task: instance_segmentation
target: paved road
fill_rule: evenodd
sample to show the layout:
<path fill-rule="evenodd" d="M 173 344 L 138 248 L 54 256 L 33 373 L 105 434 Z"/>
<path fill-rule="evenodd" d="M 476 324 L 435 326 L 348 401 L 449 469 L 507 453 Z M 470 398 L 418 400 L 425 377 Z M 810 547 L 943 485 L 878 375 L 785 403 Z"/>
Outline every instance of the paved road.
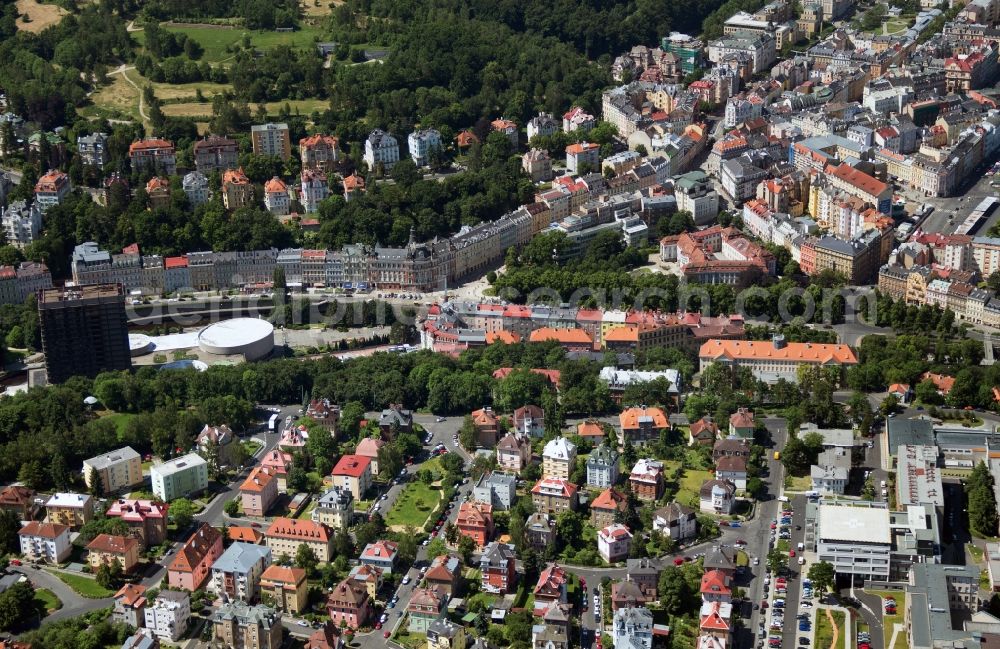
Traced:
<path fill-rule="evenodd" d="M 239 497 L 239 489 L 251 467 L 247 467 L 228 487 L 226 491 L 216 496 L 204 510 L 195 516 L 196 521 L 208 522 L 213 525 L 220 526 L 225 522 L 235 523 L 243 519 L 230 519 L 224 515 L 224 507 L 227 502 Z M 256 430 L 247 435 L 263 442 L 262 448 L 257 452 L 253 465 L 257 464 L 264 455 L 276 447 L 280 439 L 280 432 L 269 433 L 266 423 L 272 413 L 266 413 L 263 423 L 259 424 Z M 299 406 L 283 406 L 279 414 L 279 420 L 283 423 L 286 417 L 298 414 Z"/>
<path fill-rule="evenodd" d="M 45 623 L 73 617 L 95 610 L 113 605 L 113 598 L 91 599 L 85 598 L 78 594 L 56 576 L 42 569 L 35 569 L 28 565 L 23 565 L 13 570 L 27 576 L 35 587 L 51 590 L 63 603 L 62 608 L 43 619 Z M 221 525 L 224 518 L 223 509 L 226 502 L 236 497 L 240 485 L 245 477 L 245 473 L 237 477 L 224 493 L 220 494 L 200 513 L 194 518 L 216 525 Z M 148 588 L 156 587 L 165 575 L 167 565 L 174 558 L 172 552 L 159 563 L 150 565 L 141 583 Z M 262 427 L 253 436 L 264 441 L 264 445 L 256 456 L 257 460 L 267 451 L 271 450 L 277 445 L 280 435 L 266 433 L 266 427 Z M 290 406 L 282 409 L 282 417 L 298 412 L 298 406 Z M 180 543 L 174 543 L 173 548 L 179 547 Z"/>

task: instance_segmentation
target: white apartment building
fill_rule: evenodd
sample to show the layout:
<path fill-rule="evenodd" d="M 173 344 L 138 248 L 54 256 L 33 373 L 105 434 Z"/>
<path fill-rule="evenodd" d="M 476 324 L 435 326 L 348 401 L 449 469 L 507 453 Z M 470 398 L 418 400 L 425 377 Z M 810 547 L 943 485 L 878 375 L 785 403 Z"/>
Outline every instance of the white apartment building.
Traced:
<path fill-rule="evenodd" d="M 185 591 L 163 590 L 150 605 L 144 609 L 145 627 L 162 640 L 177 642 L 186 630 L 191 615 L 190 600 L 190 594 Z"/>
<path fill-rule="evenodd" d="M 610 564 L 624 559 L 628 557 L 631 547 L 633 536 L 627 526 L 617 523 L 607 526 L 598 532 L 598 551 L 601 557 Z"/>
<path fill-rule="evenodd" d="M 267 546 L 235 541 L 212 566 L 208 590 L 218 595 L 250 603 L 257 596 L 263 571 L 272 563 L 272 552 Z"/>
<path fill-rule="evenodd" d="M 543 467 L 542 474 L 543 478 L 556 478 L 568 480 L 576 464 L 576 446 L 566 438 L 560 437 L 547 442 L 543 451 Z"/>
<path fill-rule="evenodd" d="M 441 140 L 440 133 L 435 129 L 430 128 L 416 131 L 408 135 L 408 146 L 411 158 L 418 167 L 428 166 L 430 163 L 430 158 L 432 151 L 441 149 Z"/>
<path fill-rule="evenodd" d="M 387 173 L 399 160 L 399 148 L 397 140 L 391 135 L 380 129 L 375 129 L 368 137 L 365 142 L 365 152 L 363 157 L 370 170 L 374 170 L 380 164 Z"/>
<path fill-rule="evenodd" d="M 277 216 L 283 216 L 289 214 L 290 210 L 290 198 L 287 185 L 279 177 L 274 177 L 264 184 L 264 202 L 265 206 L 269 212 Z"/>
<path fill-rule="evenodd" d="M 709 178 L 703 171 L 692 171 L 677 177 L 674 181 L 674 192 L 678 211 L 687 211 L 691 213 L 696 224 L 705 225 L 711 222 L 718 216 L 719 208 L 719 199 Z"/>
<path fill-rule="evenodd" d="M 182 188 L 189 202 L 192 207 L 208 202 L 210 195 L 207 176 L 199 171 L 192 171 L 185 175 L 182 181 Z"/>
<path fill-rule="evenodd" d="M 329 194 L 328 180 L 326 174 L 321 171 L 306 168 L 301 171 L 301 185 L 300 200 L 306 213 L 313 213 L 318 211 L 319 203 L 327 198 Z"/>
<path fill-rule="evenodd" d="M 35 521 L 30 521 L 18 531 L 21 554 L 29 560 L 38 561 L 43 561 L 54 564 L 61 563 L 69 559 L 72 550 L 70 539 L 71 528 L 65 525 L 50 523 L 42 523 Z"/>
<path fill-rule="evenodd" d="M 0 222 L 6 237 L 7 243 L 19 248 L 24 248 L 40 237 L 43 223 L 43 216 L 37 202 L 29 206 L 22 200 L 11 202 L 3 212 Z"/>

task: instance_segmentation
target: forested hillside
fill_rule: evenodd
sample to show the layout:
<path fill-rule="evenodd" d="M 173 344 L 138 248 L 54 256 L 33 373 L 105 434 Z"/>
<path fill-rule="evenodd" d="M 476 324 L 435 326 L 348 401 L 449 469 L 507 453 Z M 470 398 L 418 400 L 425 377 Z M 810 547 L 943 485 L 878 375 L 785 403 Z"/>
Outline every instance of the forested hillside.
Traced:
<path fill-rule="evenodd" d="M 484 22 L 501 23 L 516 32 L 555 38 L 573 46 L 587 57 L 595 59 L 605 54 L 615 55 L 637 43 L 652 44 L 671 31 L 700 32 L 703 19 L 723 3 L 719 0 L 684 0 L 673 2 L 658 0 L 410 0 L 353 0 L 352 5 L 362 12 L 404 23 L 421 20 L 428 14 L 449 14 Z"/>

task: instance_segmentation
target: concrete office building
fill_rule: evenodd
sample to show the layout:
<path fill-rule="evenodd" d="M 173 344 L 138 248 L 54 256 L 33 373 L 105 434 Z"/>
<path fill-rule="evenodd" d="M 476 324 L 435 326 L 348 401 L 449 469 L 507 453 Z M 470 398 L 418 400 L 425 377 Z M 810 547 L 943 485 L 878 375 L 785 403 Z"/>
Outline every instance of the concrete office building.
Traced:
<path fill-rule="evenodd" d="M 60 383 L 75 375 L 96 376 L 99 372 L 130 369 L 131 363 L 123 289 L 120 284 L 94 284 L 62 289 L 54 288 L 40 291 L 38 306 L 48 383 Z"/>
<path fill-rule="evenodd" d="M 890 570 L 890 557 L 892 546 L 892 536 L 890 528 L 890 514 L 888 508 L 862 505 L 855 506 L 836 504 L 821 504 L 818 509 L 816 537 L 818 558 L 833 565 L 836 572 L 841 575 L 853 575 L 865 579 L 888 579 Z"/>

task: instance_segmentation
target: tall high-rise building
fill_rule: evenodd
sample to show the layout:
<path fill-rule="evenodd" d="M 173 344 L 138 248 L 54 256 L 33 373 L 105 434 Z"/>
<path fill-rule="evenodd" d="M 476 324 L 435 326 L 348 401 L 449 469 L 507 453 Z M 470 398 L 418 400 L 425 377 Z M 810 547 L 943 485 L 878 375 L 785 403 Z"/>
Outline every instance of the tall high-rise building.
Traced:
<path fill-rule="evenodd" d="M 43 349 L 46 359 L 47 378 L 50 383 L 60 383 L 75 375 L 94 376 L 102 371 L 130 369 L 131 359 L 128 338 L 124 290 L 120 284 L 94 284 L 71 287 L 40 290 L 38 303 Z"/>
<path fill-rule="evenodd" d="M 277 156 L 284 160 L 289 160 L 291 152 L 289 134 L 289 126 L 285 123 L 269 123 L 261 125 L 251 125 L 251 134 L 252 149 L 255 154 Z"/>

